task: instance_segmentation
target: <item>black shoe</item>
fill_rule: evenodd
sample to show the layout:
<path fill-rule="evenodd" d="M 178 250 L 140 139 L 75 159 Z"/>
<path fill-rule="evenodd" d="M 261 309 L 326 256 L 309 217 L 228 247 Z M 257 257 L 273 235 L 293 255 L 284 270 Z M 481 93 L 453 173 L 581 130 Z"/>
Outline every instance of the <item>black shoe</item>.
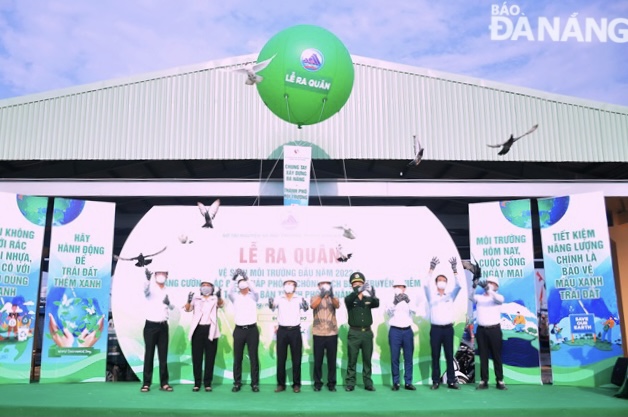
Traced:
<path fill-rule="evenodd" d="M 241 390 L 241 386 L 239 385 L 234 385 L 232 389 L 232 392 L 239 392 Z"/>
<path fill-rule="evenodd" d="M 366 386 L 365 389 L 365 390 L 370 391 L 376 391 L 375 387 L 371 385 L 370 386 Z"/>
<path fill-rule="evenodd" d="M 345 389 L 347 392 L 354 391 L 355 387 L 351 385 L 347 385 L 345 388 Z"/>
<path fill-rule="evenodd" d="M 337 391 L 335 386 L 331 385 L 333 386 L 330 386 L 328 387 L 329 391 L 334 392 L 336 392 Z"/>
<path fill-rule="evenodd" d="M 484 390 L 488 389 L 488 385 L 487 382 L 483 381 L 481 381 L 476 388 L 476 390 Z"/>
<path fill-rule="evenodd" d="M 318 392 L 321 391 L 321 386 L 314 386 L 314 391 Z"/>
<path fill-rule="evenodd" d="M 458 383 L 457 382 L 453 382 L 455 383 L 448 384 L 448 388 L 451 389 L 459 390 L 460 388 Z"/>
<path fill-rule="evenodd" d="M 431 390 L 435 390 L 439 389 L 439 385 L 441 384 L 437 383 L 433 383 L 430 388 Z"/>
<path fill-rule="evenodd" d="M 412 384 L 405 384 L 404 388 L 407 390 L 415 391 L 416 389 L 416 387 Z"/>
<path fill-rule="evenodd" d="M 278 393 L 279 392 L 285 391 L 285 386 L 278 385 L 274 391 L 274 392 Z"/>
<path fill-rule="evenodd" d="M 499 390 L 508 390 L 508 389 L 504 383 L 503 381 L 498 381 L 496 385 L 496 388 Z"/>
<path fill-rule="evenodd" d="M 252 387 L 252 391 L 257 393 L 257 392 L 261 391 L 260 390 L 258 385 L 253 385 Z"/>
<path fill-rule="evenodd" d="M 392 391 L 398 391 L 400 388 L 400 384 L 393 384 L 392 389 Z"/>

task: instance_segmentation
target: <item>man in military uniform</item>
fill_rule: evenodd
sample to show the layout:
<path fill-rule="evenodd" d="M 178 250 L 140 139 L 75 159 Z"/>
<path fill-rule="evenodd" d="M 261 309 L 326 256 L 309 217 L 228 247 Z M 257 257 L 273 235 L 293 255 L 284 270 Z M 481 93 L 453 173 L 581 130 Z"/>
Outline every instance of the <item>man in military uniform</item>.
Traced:
<path fill-rule="evenodd" d="M 345 386 L 345 391 L 354 391 L 356 382 L 356 368 L 358 356 L 361 349 L 363 364 L 363 380 L 366 391 L 376 391 L 371 376 L 372 372 L 371 361 L 373 350 L 373 332 L 371 328 L 373 321 L 371 309 L 379 307 L 379 300 L 375 294 L 375 289 L 368 283 L 366 283 L 365 276 L 360 272 L 355 272 L 350 275 L 350 283 L 353 288 L 353 292 L 346 296 L 344 300 L 347 308 L 349 329 L 348 336 L 348 362 Z"/>

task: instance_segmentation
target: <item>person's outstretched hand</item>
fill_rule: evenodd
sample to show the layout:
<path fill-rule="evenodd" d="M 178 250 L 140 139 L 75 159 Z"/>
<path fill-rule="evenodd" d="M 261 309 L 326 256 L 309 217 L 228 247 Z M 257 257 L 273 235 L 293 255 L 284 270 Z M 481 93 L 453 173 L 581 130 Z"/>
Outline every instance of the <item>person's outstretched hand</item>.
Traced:
<path fill-rule="evenodd" d="M 99 339 L 102 333 L 103 328 L 104 324 L 104 316 L 100 316 L 102 317 L 97 321 L 98 327 L 97 329 L 90 332 L 85 328 L 79 337 L 78 342 L 78 347 L 92 347 Z"/>
<path fill-rule="evenodd" d="M 72 347 L 74 341 L 74 337 L 70 331 L 65 328 L 62 332 L 59 328 L 53 316 L 49 312 L 49 328 L 50 334 L 53 340 L 57 346 L 62 347 Z"/>

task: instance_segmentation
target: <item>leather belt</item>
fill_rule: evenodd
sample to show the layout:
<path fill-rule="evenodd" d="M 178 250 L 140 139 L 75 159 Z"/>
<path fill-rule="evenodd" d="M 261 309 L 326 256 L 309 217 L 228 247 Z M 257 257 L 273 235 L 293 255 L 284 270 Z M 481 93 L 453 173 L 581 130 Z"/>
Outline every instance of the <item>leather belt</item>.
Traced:
<path fill-rule="evenodd" d="M 411 329 L 411 326 L 403 327 L 392 326 L 390 327 L 398 330 L 406 330 Z"/>
<path fill-rule="evenodd" d="M 350 329 L 353 330 L 364 332 L 369 331 L 371 330 L 370 326 L 368 327 L 364 327 L 350 326 Z"/>
<path fill-rule="evenodd" d="M 487 325 L 489 326 L 483 325 L 478 325 L 478 327 L 480 327 L 488 329 L 495 328 L 499 328 L 502 326 L 499 324 L 496 324 L 492 325 Z"/>
<path fill-rule="evenodd" d="M 239 329 L 247 329 L 252 328 L 257 326 L 257 324 L 255 323 L 251 324 L 245 325 L 236 325 L 235 327 Z"/>
<path fill-rule="evenodd" d="M 441 325 L 435 324 L 431 324 L 431 327 L 442 328 L 448 328 L 453 327 L 453 324 L 451 323 L 449 324 Z"/>
<path fill-rule="evenodd" d="M 286 326 L 278 325 L 279 329 L 288 330 L 293 330 L 300 329 L 300 325 L 292 326 Z"/>

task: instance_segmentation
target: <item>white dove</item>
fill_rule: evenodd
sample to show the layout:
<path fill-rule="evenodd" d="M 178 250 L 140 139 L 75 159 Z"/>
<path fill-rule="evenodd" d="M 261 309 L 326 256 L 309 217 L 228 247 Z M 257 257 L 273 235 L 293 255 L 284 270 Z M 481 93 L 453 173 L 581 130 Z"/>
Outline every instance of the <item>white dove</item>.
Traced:
<path fill-rule="evenodd" d="M 402 170 L 400 173 L 400 176 L 404 176 L 407 172 L 409 168 L 414 166 L 418 166 L 422 160 L 423 152 L 424 154 L 424 149 L 416 135 L 413 135 L 414 141 L 414 151 L 415 155 L 414 159 L 409 162 Z"/>
<path fill-rule="evenodd" d="M 246 65 L 244 68 L 239 68 L 232 71 L 247 74 L 247 78 L 245 82 L 246 85 L 254 85 L 263 81 L 263 77 L 257 74 L 257 72 L 261 71 L 267 67 L 275 56 L 274 54 L 272 57 L 259 63 Z"/>
<path fill-rule="evenodd" d="M 337 261 L 341 262 L 345 262 L 352 257 L 352 253 L 347 254 L 345 255 L 342 251 L 342 246 L 339 244 L 337 247 L 337 252 L 338 256 Z"/>
<path fill-rule="evenodd" d="M 343 237 L 345 237 L 349 239 L 355 239 L 356 237 L 354 233 L 351 228 L 350 228 L 345 225 L 346 226 L 334 226 L 334 228 L 343 230 Z"/>
<path fill-rule="evenodd" d="M 209 208 L 204 205 L 200 202 L 196 202 L 198 207 L 205 220 L 203 228 L 213 228 L 213 220 L 215 217 L 217 212 L 220 205 L 220 199 L 218 199 L 213 202 Z"/>

